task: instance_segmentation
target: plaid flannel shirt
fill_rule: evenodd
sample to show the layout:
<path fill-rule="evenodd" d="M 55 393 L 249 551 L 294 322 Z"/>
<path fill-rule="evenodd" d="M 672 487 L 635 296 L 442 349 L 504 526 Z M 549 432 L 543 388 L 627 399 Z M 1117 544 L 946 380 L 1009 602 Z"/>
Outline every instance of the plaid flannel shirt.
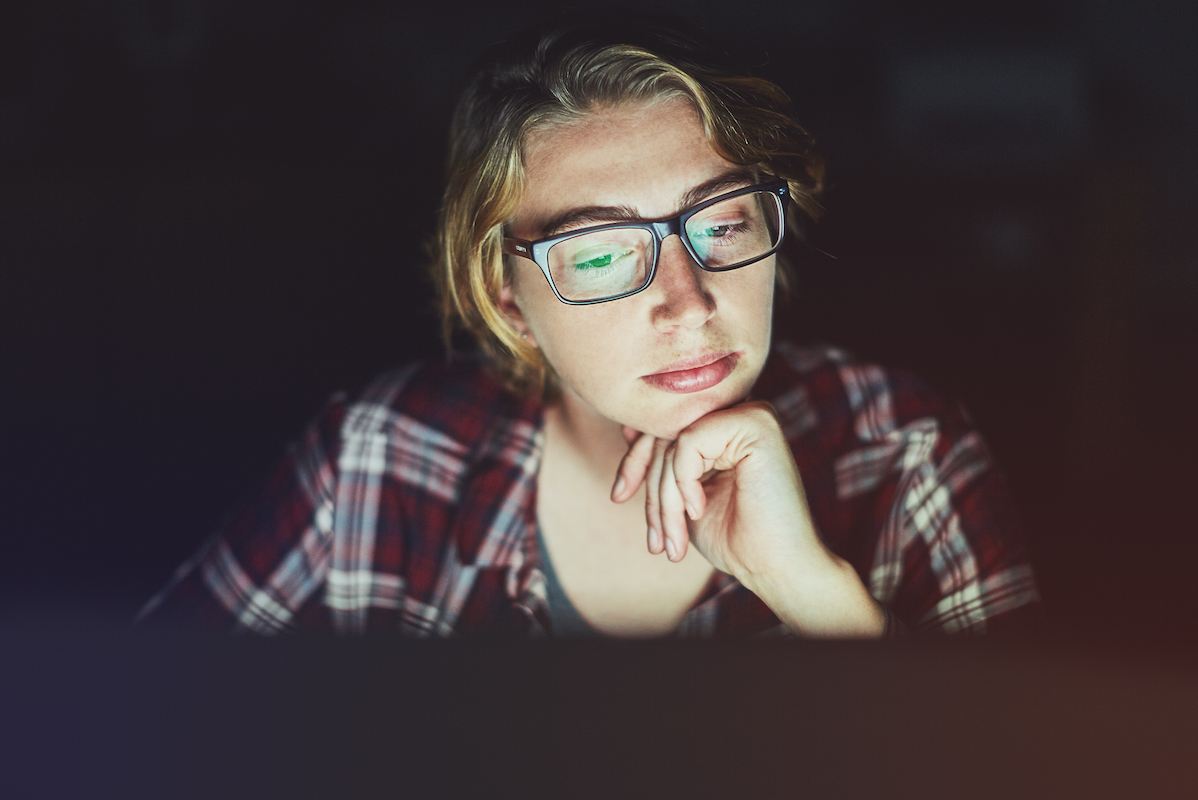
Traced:
<path fill-rule="evenodd" d="M 238 510 L 143 608 L 142 617 L 206 619 L 230 628 L 264 633 L 317 629 L 354 633 L 383 629 L 420 637 L 489 634 L 543 635 L 551 632 L 536 544 L 535 494 L 543 439 L 541 405 L 509 395 L 475 360 L 413 366 L 377 378 L 356 402 L 337 395 L 277 468 L 257 499 Z M 1036 605 L 1038 597 L 1011 502 L 986 448 L 962 412 L 909 374 L 860 362 L 833 348 L 796 346 L 777 343 L 753 392 L 773 404 L 802 476 L 815 526 L 829 548 L 852 564 L 873 596 L 908 630 L 975 633 L 1010 626 Z M 788 633 L 766 605 L 731 576 L 717 571 L 676 629 L 679 636 L 750 636 Z"/>

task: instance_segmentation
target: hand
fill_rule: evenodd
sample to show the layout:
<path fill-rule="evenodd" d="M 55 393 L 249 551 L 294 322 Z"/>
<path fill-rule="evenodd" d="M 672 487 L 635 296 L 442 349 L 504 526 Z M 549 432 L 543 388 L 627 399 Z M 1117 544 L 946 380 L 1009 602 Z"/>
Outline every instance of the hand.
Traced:
<path fill-rule="evenodd" d="M 803 550 L 823 550 L 813 529 L 798 470 L 771 408 L 767 403 L 750 402 L 706 415 L 681 432 L 677 440 L 671 442 L 624 428 L 630 447 L 619 468 L 613 500 L 621 503 L 635 494 L 642 482 L 646 482 L 646 511 L 649 551 L 656 554 L 664 550 L 671 561 L 681 561 L 692 540 L 703 556 L 717 568 L 737 576 L 761 570 L 784 559 L 799 557 Z"/>
<path fill-rule="evenodd" d="M 665 551 L 672 562 L 681 561 L 692 542 L 713 566 L 736 577 L 770 606 L 780 618 L 796 629 L 828 635 L 867 635 L 881 631 L 883 615 L 849 565 L 826 548 L 814 529 L 798 469 L 771 406 L 762 402 L 747 402 L 706 415 L 684 429 L 673 442 L 624 428 L 630 446 L 620 465 L 611 499 L 624 503 L 645 483 L 649 551 L 655 554 Z"/>

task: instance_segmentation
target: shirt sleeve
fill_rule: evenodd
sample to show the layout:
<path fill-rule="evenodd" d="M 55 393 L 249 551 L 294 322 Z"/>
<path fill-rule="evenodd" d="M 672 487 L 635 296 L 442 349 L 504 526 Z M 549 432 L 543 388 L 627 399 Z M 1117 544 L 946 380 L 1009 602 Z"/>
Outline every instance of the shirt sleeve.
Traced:
<path fill-rule="evenodd" d="M 837 507 L 828 515 L 830 519 L 853 520 L 840 535 L 842 553 L 854 564 L 873 596 L 896 618 L 893 630 L 905 629 L 911 633 L 988 633 L 1032 628 L 1037 623 L 1039 599 L 1020 523 L 1003 478 L 983 440 L 959 404 L 946 400 L 909 373 L 869 365 L 839 364 L 838 377 L 848 404 L 832 478 Z"/>
<path fill-rule="evenodd" d="M 292 445 L 253 499 L 239 507 L 173 575 L 165 587 L 142 608 L 137 620 L 150 623 L 197 624 L 208 627 L 268 633 L 327 626 L 317 590 L 323 585 L 328 572 L 341 426 L 347 411 L 343 397 L 335 397 L 297 443 Z"/>
<path fill-rule="evenodd" d="M 896 511 L 905 530 L 899 537 L 906 543 L 905 552 L 892 555 L 880 545 L 877 577 L 888 572 L 887 557 L 898 557 L 904 560 L 906 576 L 898 588 L 894 607 L 915 631 L 951 633 L 990 633 L 1027 630 L 1038 620 L 1039 599 L 1020 521 L 1003 476 L 978 432 L 971 430 L 956 437 L 950 423 L 945 440 L 933 452 L 927 465 L 916 466 L 898 496 L 900 506 Z M 885 579 L 877 581 L 884 592 Z"/>

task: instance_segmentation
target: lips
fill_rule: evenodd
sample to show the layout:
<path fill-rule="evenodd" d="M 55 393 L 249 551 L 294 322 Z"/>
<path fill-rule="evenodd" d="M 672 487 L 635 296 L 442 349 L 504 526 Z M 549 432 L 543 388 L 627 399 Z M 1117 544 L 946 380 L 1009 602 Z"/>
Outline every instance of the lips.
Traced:
<path fill-rule="evenodd" d="M 672 364 L 665 370 L 641 377 L 650 385 L 664 391 L 680 394 L 698 392 L 718 385 L 733 371 L 739 358 L 739 353 L 713 353 L 681 360 Z"/>

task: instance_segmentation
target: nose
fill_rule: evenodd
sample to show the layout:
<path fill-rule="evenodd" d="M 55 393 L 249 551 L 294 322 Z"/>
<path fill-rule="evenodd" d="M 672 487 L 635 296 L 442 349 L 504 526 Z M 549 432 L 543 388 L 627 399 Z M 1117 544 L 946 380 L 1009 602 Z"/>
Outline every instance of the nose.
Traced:
<path fill-rule="evenodd" d="M 677 235 L 671 235 L 662 241 L 656 274 L 651 288 L 654 292 L 655 302 L 651 312 L 653 324 L 659 331 L 666 332 L 676 328 L 696 329 L 705 324 L 716 312 L 716 301 L 706 285 L 709 275 L 693 260 Z"/>

